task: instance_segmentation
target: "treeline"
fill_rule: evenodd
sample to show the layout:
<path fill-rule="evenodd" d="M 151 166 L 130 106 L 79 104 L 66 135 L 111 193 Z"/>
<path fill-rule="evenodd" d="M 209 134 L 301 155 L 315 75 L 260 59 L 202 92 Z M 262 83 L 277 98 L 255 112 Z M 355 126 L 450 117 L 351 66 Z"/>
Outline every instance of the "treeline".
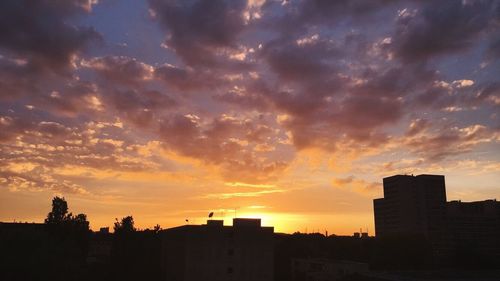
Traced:
<path fill-rule="evenodd" d="M 44 224 L 20 223 L 0 223 L 0 280 L 95 280 L 158 280 L 160 276 L 161 244 L 158 233 L 161 228 L 158 224 L 155 228 L 138 231 L 135 227 L 133 217 L 128 216 L 116 221 L 114 225 L 114 234 L 108 233 L 92 232 L 89 228 L 89 223 L 85 214 L 74 215 L 69 212 L 67 203 L 64 198 L 56 197 L 52 200 L 52 210 L 48 214 Z M 110 245 L 109 256 L 102 262 L 89 262 L 89 250 L 101 244 Z"/>

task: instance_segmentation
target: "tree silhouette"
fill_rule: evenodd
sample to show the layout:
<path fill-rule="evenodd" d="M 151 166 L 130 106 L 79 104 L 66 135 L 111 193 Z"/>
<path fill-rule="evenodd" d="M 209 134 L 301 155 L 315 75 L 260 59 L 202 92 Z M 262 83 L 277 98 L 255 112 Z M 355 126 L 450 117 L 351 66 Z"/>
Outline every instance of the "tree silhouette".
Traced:
<path fill-rule="evenodd" d="M 135 232 L 136 230 L 134 226 L 134 221 L 132 216 L 126 216 L 121 219 L 119 222 L 117 218 L 116 221 L 114 224 L 114 232 L 118 234 L 121 233 L 128 233 Z"/>
<path fill-rule="evenodd" d="M 71 221 L 74 227 L 79 230 L 89 230 L 89 223 L 87 220 L 87 216 L 84 214 L 79 214 L 71 218 Z"/>
<path fill-rule="evenodd" d="M 42 232 L 45 237 L 41 237 L 38 246 L 37 252 L 32 255 L 38 258 L 34 259 L 46 261 L 36 267 L 40 273 L 41 278 L 36 278 L 33 280 L 86 280 L 81 277 L 85 270 L 85 263 L 89 247 L 89 238 L 91 233 L 89 229 L 89 223 L 85 214 L 79 214 L 75 216 L 69 211 L 68 204 L 65 198 L 56 196 L 52 200 L 52 208 L 45 220 L 45 227 L 46 233 Z"/>
<path fill-rule="evenodd" d="M 70 219 L 72 215 L 68 213 L 68 205 L 65 199 L 57 196 L 53 198 L 52 203 L 52 211 L 48 213 L 46 220 L 45 218 L 45 223 L 48 224 L 60 224 Z"/>
<path fill-rule="evenodd" d="M 160 225 L 158 224 L 154 226 L 153 231 L 155 233 L 159 233 L 162 229 Z"/>
<path fill-rule="evenodd" d="M 52 201 L 52 211 L 48 213 L 45 223 L 51 225 L 65 226 L 73 228 L 74 230 L 89 231 L 89 223 L 85 214 L 79 214 L 73 217 L 72 213 L 68 213 L 68 205 L 64 197 L 55 196 Z"/>

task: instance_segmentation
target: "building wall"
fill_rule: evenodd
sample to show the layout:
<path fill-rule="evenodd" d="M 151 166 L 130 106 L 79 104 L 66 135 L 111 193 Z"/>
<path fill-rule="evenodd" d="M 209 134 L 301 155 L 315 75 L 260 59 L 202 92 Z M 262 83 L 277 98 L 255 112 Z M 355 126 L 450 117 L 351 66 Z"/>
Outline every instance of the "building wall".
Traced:
<path fill-rule="evenodd" d="M 186 262 L 186 241 L 188 241 L 187 234 L 185 230 L 180 228 L 173 228 L 175 229 L 167 230 L 162 232 L 162 255 L 161 269 L 164 280 L 185 280 Z"/>
<path fill-rule="evenodd" d="M 453 201 L 447 203 L 447 214 L 446 218 L 447 236 L 447 243 L 443 245 L 443 251 L 449 255 L 460 254 L 460 251 L 469 251 L 470 254 L 480 255 L 488 259 L 492 259 L 500 262 L 500 202 L 493 200 L 484 200 L 486 201 L 470 202 Z"/>
<path fill-rule="evenodd" d="M 350 275 L 367 273 L 369 270 L 369 264 L 350 261 L 342 261 L 314 258 L 308 259 L 292 259 L 292 281 L 331 281 L 340 280 L 345 277 Z"/>
<path fill-rule="evenodd" d="M 212 221 L 207 225 L 191 225 L 170 229 L 163 231 L 163 264 L 165 280 L 179 281 L 183 280 L 232 281 L 238 280 L 247 281 L 259 281 L 273 280 L 274 261 L 273 240 L 273 227 L 260 227 L 260 220 L 236 220 L 232 226 L 223 226 L 222 222 Z"/>
<path fill-rule="evenodd" d="M 425 236 L 429 236 L 430 232 L 439 233 L 441 229 L 434 226 L 440 225 L 444 217 L 446 198 L 444 176 L 436 175 L 421 175 L 417 176 L 403 175 L 397 175 L 383 179 L 384 198 L 374 200 L 375 227 L 377 237 L 399 233 L 404 233 L 421 234 Z"/>

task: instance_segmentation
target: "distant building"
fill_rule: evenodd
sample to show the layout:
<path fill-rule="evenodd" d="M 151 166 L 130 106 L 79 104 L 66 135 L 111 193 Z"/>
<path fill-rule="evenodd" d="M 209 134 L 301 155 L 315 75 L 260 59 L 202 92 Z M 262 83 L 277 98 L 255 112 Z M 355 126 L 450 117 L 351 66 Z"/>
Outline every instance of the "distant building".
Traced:
<path fill-rule="evenodd" d="M 374 200 L 375 229 L 377 237 L 382 237 L 400 234 L 422 235 L 430 241 L 435 256 L 439 259 L 455 256 L 462 251 L 466 255 L 473 252 L 479 256 L 491 258 L 500 261 L 500 203 L 495 200 L 489 200 L 473 202 L 467 202 L 455 201 L 447 202 L 444 175 L 397 175 L 383 179 L 384 189 L 384 198 Z"/>
<path fill-rule="evenodd" d="M 274 266 L 273 227 L 262 227 L 260 219 L 245 219 L 235 218 L 232 226 L 224 226 L 222 220 L 209 220 L 206 225 L 186 225 L 161 231 L 162 239 L 162 269 L 164 280 L 173 281 L 197 281 L 201 280 L 210 281 L 270 281 L 274 278 L 273 274 Z"/>
<path fill-rule="evenodd" d="M 354 232 L 352 237 L 357 238 L 357 239 L 361 238 L 365 239 L 370 237 L 369 236 L 367 232 Z"/>
<path fill-rule="evenodd" d="M 363 263 L 350 261 L 341 261 L 319 258 L 309 258 L 307 259 L 292 259 L 292 281 L 331 281 L 340 280 L 347 276 L 355 274 L 364 274 L 369 272 L 369 267 L 367 263 Z"/>

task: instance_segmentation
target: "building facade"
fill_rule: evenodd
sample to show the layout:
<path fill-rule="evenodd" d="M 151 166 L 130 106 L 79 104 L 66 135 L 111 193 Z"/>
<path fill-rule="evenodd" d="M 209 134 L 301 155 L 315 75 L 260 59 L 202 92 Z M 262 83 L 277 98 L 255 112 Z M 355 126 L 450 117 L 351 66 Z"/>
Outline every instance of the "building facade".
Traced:
<path fill-rule="evenodd" d="M 273 274 L 274 266 L 273 227 L 262 227 L 260 219 L 243 219 L 235 218 L 232 226 L 224 226 L 222 220 L 209 220 L 206 225 L 188 225 L 162 230 L 162 272 L 164 279 L 170 281 L 196 281 L 201 280 L 212 281 L 270 281 L 274 278 Z"/>
<path fill-rule="evenodd" d="M 417 176 L 407 175 L 398 175 L 389 177 L 383 179 L 384 198 L 374 199 L 375 227 L 376 234 L 378 237 L 401 233 L 410 233 L 427 236 L 425 237 L 434 236 L 440 232 L 446 209 L 446 196 L 444 176 L 436 175 L 421 175 Z"/>
<path fill-rule="evenodd" d="M 292 271 L 292 281 L 333 281 L 340 280 L 348 276 L 367 274 L 369 271 L 369 264 L 351 261 L 334 260 L 319 258 L 314 258 L 300 259 L 296 259 L 292 259 L 292 263 L 291 267 Z"/>
<path fill-rule="evenodd" d="M 447 235 L 443 249 L 445 253 L 451 256 L 468 256 L 476 259 L 484 259 L 483 263 L 496 261 L 500 265 L 500 202 L 493 200 L 483 200 L 485 201 L 470 202 L 452 201 L 447 203 L 447 220 L 446 224 L 447 228 Z"/>

